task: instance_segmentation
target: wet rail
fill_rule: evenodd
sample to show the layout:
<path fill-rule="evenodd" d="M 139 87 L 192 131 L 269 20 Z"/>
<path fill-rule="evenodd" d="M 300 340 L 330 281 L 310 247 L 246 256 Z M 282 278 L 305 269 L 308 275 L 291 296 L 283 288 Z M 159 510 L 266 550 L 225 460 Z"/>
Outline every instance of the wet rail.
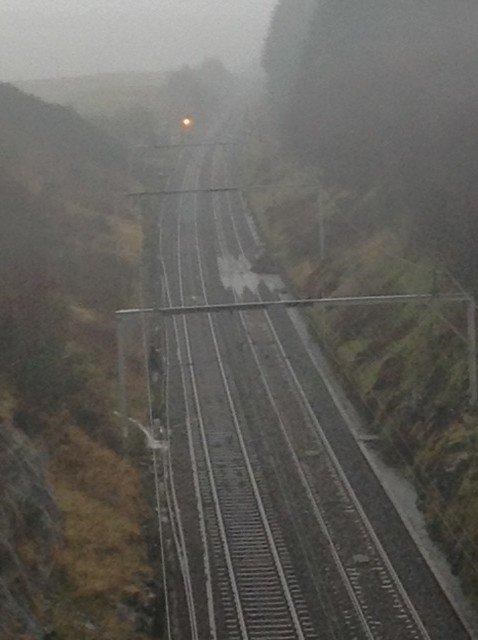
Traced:
<path fill-rule="evenodd" d="M 180 322 L 174 319 L 173 324 L 179 362 L 188 370 L 189 378 L 183 390 L 193 404 L 197 428 L 191 430 L 191 440 L 207 544 L 209 551 L 209 579 L 214 580 L 214 590 L 209 593 L 209 608 L 217 612 L 222 629 L 214 631 L 224 638 L 257 639 L 276 638 L 305 640 L 319 638 L 312 624 L 277 521 L 262 486 L 264 480 L 254 471 L 250 456 L 244 445 L 241 419 L 236 410 L 219 347 L 213 318 L 194 320 L 183 318 Z M 177 217 L 176 269 L 171 269 L 165 260 L 165 286 L 168 298 L 172 297 L 172 290 L 177 289 L 179 301 L 182 305 L 186 297 L 205 293 L 205 284 L 199 263 L 198 271 L 200 290 L 183 263 L 191 253 L 184 245 L 184 219 L 181 210 Z M 223 403 L 206 401 L 221 387 L 225 398 Z M 215 363 L 208 352 L 211 346 L 215 354 Z M 209 338 L 209 348 L 200 353 Z"/>
<path fill-rule="evenodd" d="M 194 498 L 202 549 L 202 570 L 192 568 L 190 581 L 205 583 L 190 589 L 198 616 L 207 611 L 208 626 L 207 637 L 237 640 L 256 639 L 386 640 L 395 637 L 405 640 L 425 640 L 446 636 L 430 634 L 407 592 L 332 447 L 290 355 L 290 345 L 284 342 L 284 328 L 290 320 L 285 311 L 246 310 L 233 314 L 203 314 L 163 319 L 169 328 L 170 367 L 180 372 L 175 381 L 185 400 L 172 421 L 184 422 L 192 477 L 189 485 Z M 237 294 L 220 280 L 218 257 L 229 255 L 249 265 L 259 247 L 257 235 L 239 193 L 195 194 L 181 195 L 176 213 L 163 220 L 168 232 L 160 237 L 167 305 L 184 306 L 222 302 L 259 302 L 272 293 L 263 286 Z M 205 164 L 201 158 L 191 163 L 184 181 L 195 188 L 204 178 Z M 224 154 L 214 152 L 210 178 L 225 182 L 227 167 Z M 172 447 L 171 474 L 180 463 Z M 195 546 L 184 540 L 184 553 Z M 176 484 L 182 485 L 181 473 L 176 473 Z M 184 496 L 185 484 L 177 490 Z M 197 603 L 198 593 L 205 603 Z"/>

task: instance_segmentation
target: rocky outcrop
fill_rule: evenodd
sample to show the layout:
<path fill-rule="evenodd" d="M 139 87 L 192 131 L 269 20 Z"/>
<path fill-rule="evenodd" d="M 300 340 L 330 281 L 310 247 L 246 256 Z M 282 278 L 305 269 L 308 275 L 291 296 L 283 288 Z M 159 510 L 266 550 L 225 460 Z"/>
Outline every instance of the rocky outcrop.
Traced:
<path fill-rule="evenodd" d="M 0 467 L 2 471 L 0 479 L 0 639 L 45 638 L 44 622 L 48 608 L 48 601 L 53 563 L 53 551 L 58 539 L 59 514 L 45 478 L 43 461 L 30 440 L 23 434 L 11 426 L 3 424 L 0 428 Z"/>

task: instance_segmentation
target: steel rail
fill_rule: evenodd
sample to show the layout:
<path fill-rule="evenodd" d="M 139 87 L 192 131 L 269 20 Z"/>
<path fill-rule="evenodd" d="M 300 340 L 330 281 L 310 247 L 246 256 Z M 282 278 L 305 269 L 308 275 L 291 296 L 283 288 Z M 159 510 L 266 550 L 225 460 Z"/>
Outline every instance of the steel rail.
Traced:
<path fill-rule="evenodd" d="M 225 559 L 238 620 L 243 640 L 248 640 L 248 634 L 239 594 L 238 584 L 236 580 L 222 512 L 219 499 L 205 431 L 201 405 L 197 386 L 195 368 L 193 362 L 190 336 L 187 324 L 187 319 L 183 316 L 182 321 L 188 361 L 188 366 L 200 432 L 202 445 L 207 468 L 210 488 L 212 493 L 215 512 Z M 180 211 L 177 220 L 177 265 L 180 302 L 184 304 L 184 293 L 181 254 L 181 223 L 182 211 Z"/>
<path fill-rule="evenodd" d="M 167 503 L 170 515 L 171 523 L 175 523 L 172 513 L 174 509 L 174 515 L 176 519 L 178 531 L 172 526 L 173 534 L 181 569 L 190 619 L 191 629 L 193 638 L 198 638 L 198 633 L 194 597 L 194 593 L 188 556 L 186 538 L 182 521 L 182 517 L 177 494 L 171 454 L 171 447 L 168 447 L 167 454 L 167 474 L 165 471 L 165 484 Z M 165 392 L 166 414 L 168 438 L 171 439 L 171 429 L 169 408 L 169 404 L 167 400 L 169 396 L 170 376 L 170 343 L 165 334 L 166 356 L 166 379 Z M 158 236 L 158 249 L 161 269 L 164 277 L 165 270 L 162 258 L 161 243 L 161 234 L 159 231 Z M 162 225 L 165 216 L 162 213 L 158 220 L 158 225 Z M 168 479 L 171 489 L 171 496 L 169 495 L 168 486 Z"/>
<path fill-rule="evenodd" d="M 238 315 L 247 341 L 257 368 L 268 400 L 274 414 L 280 425 L 287 443 L 291 445 L 284 423 L 263 367 L 260 361 L 255 343 L 252 339 L 246 324 L 244 311 L 240 311 Z M 311 565 L 311 561 L 308 550 L 303 542 L 299 531 L 292 520 L 292 524 L 298 538 L 299 543 L 307 563 L 314 588 L 323 611 L 334 611 L 330 598 L 327 593 L 324 582 L 316 579 Z M 225 255 L 228 244 L 225 232 L 220 225 L 215 196 L 212 196 L 212 210 L 218 243 L 220 251 Z M 243 257 L 246 257 L 237 231 L 235 219 L 232 213 L 231 201 L 228 195 L 228 211 L 232 226 Z M 333 615 L 326 620 L 329 632 L 334 640 L 339 640 L 335 630 L 332 625 Z M 281 491 L 282 497 L 292 519 L 289 501 L 282 486 Z M 271 462 L 274 468 L 274 472 L 278 478 L 279 485 L 281 483 L 280 474 L 276 463 L 273 458 Z M 251 224 L 249 230 L 255 241 L 260 245 L 260 240 Z M 232 294 L 235 302 L 238 303 L 238 295 L 233 287 Z M 295 451 L 292 449 L 292 458 L 296 457 Z M 301 466 L 298 470 L 300 476 L 303 472 Z M 314 503 L 313 507 L 314 515 L 316 510 Z M 304 475 L 304 477 L 308 487 L 308 482 Z"/>
<path fill-rule="evenodd" d="M 344 471 L 335 453 L 326 436 L 322 426 L 319 421 L 299 380 L 286 354 L 282 343 L 276 331 L 268 312 L 266 312 L 268 322 L 282 356 L 297 389 L 303 401 L 309 415 L 315 427 L 317 434 L 337 472 L 342 483 L 354 505 L 364 525 L 372 539 L 377 550 L 382 559 L 400 594 L 422 635 L 423 639 L 430 640 L 429 634 L 403 585 L 377 535 Z"/>
<path fill-rule="evenodd" d="M 343 469 L 315 413 L 291 363 L 286 354 L 282 341 L 278 335 L 269 313 L 266 307 L 265 315 L 272 334 L 286 366 L 314 426 L 317 436 L 324 447 L 343 484 L 344 488 L 351 499 L 365 527 L 372 539 L 376 548 L 396 586 L 400 594 L 422 635 L 425 640 L 430 640 L 430 636 L 406 591 L 377 535 Z M 245 258 L 245 253 L 238 234 L 236 236 L 239 247 Z M 452 296 L 456 299 L 468 302 L 468 298 L 464 296 Z M 257 296 L 261 298 L 260 291 Z"/>
<path fill-rule="evenodd" d="M 347 412 L 343 405 L 343 400 L 339 397 L 335 388 L 323 371 L 316 358 L 311 352 L 310 347 L 307 343 L 303 332 L 298 327 L 296 323 L 291 316 L 291 321 L 307 355 L 315 370 L 322 379 L 338 411 L 343 418 L 352 436 L 370 465 L 370 461 L 366 456 L 358 441 L 358 436 L 351 427 Z M 443 584 L 435 566 L 425 555 L 425 561 L 436 580 L 445 597 L 457 613 L 459 619 L 469 634 L 473 637 L 473 631 L 466 617 L 457 605 L 456 598 L 450 594 L 448 588 Z M 242 216 L 252 239 L 257 246 L 264 248 L 263 243 L 258 234 L 250 213 L 250 209 L 244 198 L 244 194 L 241 190 L 240 196 L 242 203 Z M 459 290 L 463 297 L 462 301 L 467 304 L 469 314 L 474 302 L 469 292 L 465 290 L 452 274 L 448 271 L 448 275 Z M 465 342 L 469 342 L 435 307 L 432 311 L 445 321 L 458 337 Z M 416 532 L 405 520 L 404 525 L 409 533 L 416 547 L 420 548 Z M 400 510 L 390 497 L 396 511 L 400 514 Z M 390 498 L 389 490 L 382 485 L 385 492 Z M 476 368 L 472 365 L 474 369 L 476 374 Z M 371 468 L 375 469 L 372 463 Z"/>
<path fill-rule="evenodd" d="M 320 365 L 306 341 L 305 335 L 297 326 L 295 322 L 291 317 L 292 323 L 312 366 L 322 380 L 339 413 L 342 417 L 352 437 L 356 442 L 363 457 L 371 467 L 375 476 L 377 472 L 374 466 L 367 457 L 359 442 L 359 436 L 354 432 L 344 404 L 333 384 L 324 374 Z M 451 595 L 448 587 L 444 584 L 437 568 L 425 554 L 423 557 L 426 564 L 443 594 L 465 629 L 469 633 L 470 637 L 474 637 L 474 632 L 466 616 L 456 600 L 455 596 Z M 258 247 L 265 247 L 258 234 L 250 213 L 250 208 L 241 191 L 242 210 L 246 225 L 252 238 Z M 417 538 L 417 534 L 413 527 L 403 519 L 401 509 L 396 505 L 387 488 L 379 481 L 385 493 L 389 498 L 400 517 L 416 548 L 420 551 L 420 544 Z M 473 298 L 461 285 L 455 277 L 448 271 L 449 276 L 460 292 L 456 298 L 455 302 L 463 302 L 468 305 L 474 304 Z M 468 342 L 464 336 L 457 330 L 450 323 L 441 313 L 435 309 L 432 311 L 444 320 L 461 340 Z M 407 260 L 399 258 L 407 262 Z"/>
<path fill-rule="evenodd" d="M 167 636 L 168 640 L 172 640 L 171 610 L 167 571 L 165 541 L 164 528 L 162 518 L 161 491 L 159 477 L 159 469 L 158 452 L 153 449 L 152 454 L 154 483 L 155 487 L 155 495 L 159 534 L 162 578 L 164 591 Z M 151 374 L 148 364 L 146 326 L 146 319 L 144 313 L 141 317 L 141 330 L 145 373 L 147 386 L 149 424 L 150 430 L 153 430 L 153 416 L 152 397 Z M 144 276 L 143 269 L 140 269 L 140 298 L 142 306 L 144 293 L 143 288 Z M 163 476 L 165 473 L 165 461 L 163 453 L 161 453 L 161 462 L 163 470 Z M 132 157 L 129 164 L 129 173 L 131 173 L 132 163 Z M 123 415 L 126 416 L 126 410 Z M 168 499 L 166 495 L 166 503 Z"/>
<path fill-rule="evenodd" d="M 169 450 L 168 449 L 167 460 L 163 468 L 165 487 L 166 500 L 173 537 L 182 577 L 190 621 L 191 634 L 193 638 L 198 638 L 197 627 L 195 617 L 193 591 L 192 583 L 183 524 L 175 487 L 171 459 Z M 168 481 L 171 487 L 168 491 Z"/>
<path fill-rule="evenodd" d="M 329 456 L 332 453 L 335 468 L 340 472 L 340 476 L 343 484 L 345 479 L 347 492 L 354 499 L 353 501 L 363 521 L 366 520 L 369 526 L 367 529 L 373 536 L 376 548 L 382 552 L 382 558 L 386 563 L 387 567 L 397 586 L 424 638 L 429 638 L 429 635 L 408 596 L 376 534 L 353 490 L 324 433 L 321 428 L 321 432 L 323 437 L 322 444 L 327 444 L 326 449 Z M 280 350 L 283 361 L 289 370 L 303 400 L 308 413 L 312 415 L 318 426 L 318 421 L 298 379 L 286 354 L 281 341 L 274 327 L 267 309 L 266 308 L 265 315 L 272 334 Z M 231 207 L 229 206 L 231 224 L 235 238 L 242 256 L 247 259 L 232 213 Z M 257 351 L 250 337 L 247 327 L 245 327 L 246 337 L 253 351 Z M 292 447 L 291 451 L 299 466 L 301 465 Z M 277 415 L 281 426 L 285 426 L 283 421 L 279 415 Z M 276 403 L 271 393 L 271 400 L 276 409 L 277 407 Z M 292 445 L 287 433 L 285 431 L 286 440 Z M 304 474 L 305 483 L 310 486 Z M 256 361 L 260 369 L 262 368 L 258 360 Z M 262 298 L 260 291 L 257 297 Z M 264 380 L 267 386 L 269 386 L 266 380 Z M 311 493 L 314 503 L 315 499 Z M 242 312 L 238 315 L 243 316 Z M 253 238 L 256 235 L 252 233 Z M 243 204 L 243 212 L 245 211 Z"/>
<path fill-rule="evenodd" d="M 251 349 L 265 389 L 272 406 L 293 461 L 310 502 L 315 516 L 321 530 L 325 536 L 338 571 L 346 588 L 361 623 L 368 638 L 373 640 L 375 636 L 368 623 L 352 583 L 347 573 L 323 514 L 301 464 L 289 435 L 281 413 L 268 382 L 265 372 L 245 321 L 243 321 L 244 330 L 246 335 L 246 339 Z M 246 257 L 231 211 L 231 223 L 241 254 Z M 265 309 L 265 315 L 269 324 L 271 318 Z M 273 335 L 276 342 L 279 338 L 274 330 Z M 286 359 L 285 351 L 281 353 L 282 359 Z M 242 311 L 239 316 L 244 317 Z"/>
<path fill-rule="evenodd" d="M 167 453 L 167 463 L 164 454 L 162 455 L 163 467 L 163 474 L 166 500 L 171 526 L 172 532 L 182 576 L 186 601 L 188 609 L 191 635 L 193 640 L 199 640 L 196 615 L 194 601 L 193 590 L 186 544 L 181 514 L 174 482 L 174 474 L 171 462 L 171 450 L 168 446 Z M 166 375 L 165 395 L 168 395 L 169 375 L 169 371 L 168 367 L 169 359 L 169 343 L 166 346 L 166 365 L 167 363 Z M 167 423 L 168 437 L 170 436 L 169 417 L 168 413 L 166 417 Z M 168 489 L 168 479 L 171 487 L 171 497 Z M 155 476 L 157 476 L 157 472 L 155 467 Z"/>
<path fill-rule="evenodd" d="M 182 299 L 184 299 L 184 295 L 182 281 L 183 283 L 181 260 L 180 236 L 180 232 L 179 217 L 178 219 L 178 252 L 177 250 L 178 258 L 178 262 L 180 282 L 180 294 Z M 187 327 L 187 322 L 185 317 L 183 317 L 183 322 L 185 326 L 186 331 L 185 331 L 187 340 L 191 340 L 189 334 Z M 193 375 L 195 374 L 191 356 L 189 356 L 190 370 Z M 299 635 L 300 640 L 303 640 L 303 636 Z M 195 384 L 195 377 L 191 379 Z M 207 448 L 204 453 L 208 455 Z M 177 322 L 173 319 L 174 325 Z M 196 398 L 199 400 L 199 393 Z M 198 417 L 202 418 L 201 413 Z M 247 634 L 246 638 L 250 637 Z M 207 446 L 207 441 L 206 443 L 206 448 Z M 202 420 L 199 421 L 202 422 Z"/>
<path fill-rule="evenodd" d="M 211 565 L 209 556 L 205 517 L 200 485 L 197 462 L 194 448 L 194 444 L 192 432 L 192 419 L 189 401 L 189 394 L 188 392 L 184 370 L 181 366 L 180 374 L 184 397 L 186 418 L 186 427 L 196 501 L 198 512 L 198 517 L 200 534 L 203 547 L 203 562 L 206 584 L 207 605 L 209 625 L 212 640 L 216 640 L 217 637 L 211 575 Z M 175 318 L 173 318 L 173 325 L 179 362 L 183 361 L 181 349 L 181 343 L 179 337 L 179 332 Z M 164 285 L 167 300 L 171 305 L 171 295 L 167 271 L 165 263 L 163 262 Z M 196 623 L 196 640 L 200 640 L 197 629 L 197 620 L 195 617 Z M 193 609 L 195 606 L 193 594 L 191 594 Z M 163 256 L 162 246 L 159 246 L 160 255 Z M 161 232 L 159 239 L 161 244 L 163 235 Z"/>
<path fill-rule="evenodd" d="M 299 640 L 305 640 L 300 621 L 281 561 L 266 511 L 263 503 L 242 432 L 240 422 L 225 371 L 223 360 L 219 348 L 216 330 L 212 317 L 209 313 L 208 321 L 216 355 L 231 415 L 253 491 L 273 557 L 293 624 Z M 207 292 L 205 282 L 197 228 L 197 207 L 195 213 L 195 224 L 196 230 L 195 237 L 197 262 L 202 289 L 205 300 L 207 300 Z"/>
<path fill-rule="evenodd" d="M 164 595 L 167 636 L 168 640 L 172 640 L 170 606 L 168 581 L 166 560 L 164 528 L 162 517 L 161 492 L 159 482 L 159 477 L 157 457 L 157 452 L 153 450 L 152 454 L 155 490 L 155 497 L 157 510 L 161 563 L 161 569 Z M 146 326 L 146 315 L 141 313 L 141 339 L 143 355 L 143 365 L 146 382 L 149 432 L 153 437 L 153 399 L 151 377 L 151 373 L 148 362 L 148 342 Z M 144 305 L 144 268 L 142 264 L 140 267 L 139 290 L 140 304 Z"/>
<path fill-rule="evenodd" d="M 181 368 L 181 377 L 186 409 L 186 423 L 191 461 L 192 465 L 193 481 L 195 488 L 196 500 L 198 511 L 199 527 L 204 550 L 204 564 L 206 579 L 207 605 L 211 635 L 212 638 L 217 638 L 215 627 L 215 621 L 212 588 L 211 572 L 206 529 L 204 510 L 201 495 L 200 483 L 197 464 L 197 460 L 194 451 L 194 446 L 191 429 L 192 425 L 191 413 L 188 400 L 189 393 L 187 389 L 184 372 Z M 180 345 L 179 332 L 176 323 L 176 319 L 173 319 L 174 331 L 178 352 L 178 359 L 182 358 Z M 167 275 L 165 275 L 165 286 L 168 297 L 170 294 L 169 285 Z M 173 472 L 173 465 L 171 462 L 171 472 Z"/>
<path fill-rule="evenodd" d="M 186 541 L 175 483 L 174 473 L 171 455 L 171 447 L 168 447 L 166 455 L 168 460 L 163 462 L 163 469 L 165 488 L 165 492 L 171 527 L 184 586 L 185 595 L 189 613 L 191 632 L 193 639 L 198 637 L 196 616 L 194 603 L 193 588 Z M 170 343 L 166 336 L 165 343 L 166 376 L 165 389 L 165 401 L 166 423 L 167 433 L 169 441 L 171 441 L 171 424 L 169 408 L 170 380 Z M 164 264 L 161 258 L 161 247 L 159 247 L 161 268 L 164 275 Z M 168 482 L 170 486 L 170 490 L 168 492 Z"/>
<path fill-rule="evenodd" d="M 268 399 L 275 415 L 299 476 L 301 482 L 311 505 L 314 515 L 327 542 L 334 562 L 362 627 L 369 640 L 374 640 L 374 636 L 369 626 L 356 593 L 348 576 L 344 565 L 337 550 L 328 526 L 323 516 L 312 489 L 302 467 L 287 430 L 281 411 L 278 406 L 271 388 L 268 382 L 266 374 L 256 347 L 250 335 L 243 311 L 238 314 L 242 326 L 262 383 Z M 243 256 L 246 257 L 235 226 L 231 211 L 231 220 L 238 245 Z M 213 212 L 215 216 L 216 228 L 218 228 L 218 223 L 215 213 L 215 209 L 213 205 Z M 233 295 L 237 300 L 237 294 L 233 290 Z"/>

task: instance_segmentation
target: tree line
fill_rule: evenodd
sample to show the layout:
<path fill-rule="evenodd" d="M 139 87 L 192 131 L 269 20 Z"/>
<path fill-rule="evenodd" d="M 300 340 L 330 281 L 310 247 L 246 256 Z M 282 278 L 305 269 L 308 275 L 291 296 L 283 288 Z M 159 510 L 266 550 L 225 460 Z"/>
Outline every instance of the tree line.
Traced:
<path fill-rule="evenodd" d="M 471 287 L 478 273 L 478 255 L 474 247 L 478 232 L 478 140 L 476 133 L 478 118 L 478 7 L 472 0 L 450 3 L 443 0 L 433 2 L 350 0 L 281 0 L 275 9 L 263 56 L 270 99 L 277 116 L 284 145 L 309 162 L 319 165 L 324 182 L 328 188 L 348 191 L 351 202 L 374 189 L 381 193 L 381 214 L 374 224 L 394 224 L 407 231 L 409 242 L 435 253 Z"/>

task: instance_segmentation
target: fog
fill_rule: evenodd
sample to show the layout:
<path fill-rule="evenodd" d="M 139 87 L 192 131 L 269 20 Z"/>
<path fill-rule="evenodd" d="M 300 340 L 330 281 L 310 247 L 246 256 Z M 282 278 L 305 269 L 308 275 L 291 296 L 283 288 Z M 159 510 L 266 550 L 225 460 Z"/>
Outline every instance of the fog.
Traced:
<path fill-rule="evenodd" d="M 230 67 L 235 68 L 249 65 L 259 56 L 274 0 L 102 0 L 84 0 L 78 3 L 67 0 L 3 0 L 0 9 L 0 21 L 2 36 L 0 43 L 0 79 L 5 80 L 29 79 L 130 71 L 156 71 L 189 63 L 194 64 L 210 56 L 218 56 Z"/>
<path fill-rule="evenodd" d="M 153 640 L 159 638 L 231 640 L 242 638 L 478 640 L 478 43 L 478 0 L 0 0 L 0 640 Z"/>

